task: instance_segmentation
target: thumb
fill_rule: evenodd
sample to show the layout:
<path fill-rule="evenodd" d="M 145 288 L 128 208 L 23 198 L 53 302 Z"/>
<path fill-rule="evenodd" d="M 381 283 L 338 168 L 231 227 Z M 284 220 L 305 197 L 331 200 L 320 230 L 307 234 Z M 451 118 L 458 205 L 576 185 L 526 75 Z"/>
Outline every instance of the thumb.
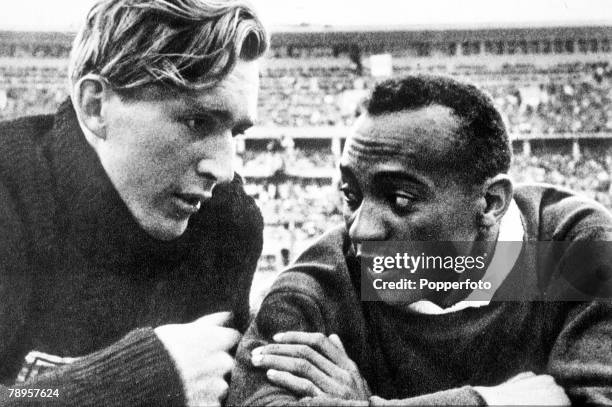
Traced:
<path fill-rule="evenodd" d="M 330 341 L 344 353 L 346 354 L 346 352 L 341 340 L 337 334 L 331 334 L 329 337 Z"/>
<path fill-rule="evenodd" d="M 231 322 L 232 318 L 232 313 L 228 311 L 220 312 L 211 314 L 201 317 L 192 323 L 196 324 L 220 326 L 227 326 Z"/>

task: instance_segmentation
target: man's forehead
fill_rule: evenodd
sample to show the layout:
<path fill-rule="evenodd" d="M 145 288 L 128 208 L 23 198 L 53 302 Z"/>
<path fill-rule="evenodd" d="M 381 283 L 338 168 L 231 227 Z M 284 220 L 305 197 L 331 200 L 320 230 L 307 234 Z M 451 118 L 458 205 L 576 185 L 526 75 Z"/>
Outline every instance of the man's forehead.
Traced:
<path fill-rule="evenodd" d="M 204 104 L 220 110 L 223 109 L 231 111 L 239 117 L 235 117 L 236 120 L 247 118 L 255 121 L 257 113 L 257 102 L 259 83 L 259 66 L 258 61 L 242 61 L 241 59 L 227 76 L 213 88 L 200 91 L 198 99 Z"/>
<path fill-rule="evenodd" d="M 247 61 L 239 60 L 232 70 L 218 83 L 214 87 L 205 90 L 212 94 L 220 94 L 226 92 L 238 93 L 244 95 L 250 93 L 257 92 L 259 85 L 259 63 L 257 60 L 251 61 Z"/>
<path fill-rule="evenodd" d="M 353 134 L 361 138 L 378 139 L 382 142 L 390 143 L 394 142 L 403 144 L 424 141 L 430 142 L 447 141 L 453 137 L 459 125 L 459 121 L 451 108 L 439 105 L 431 105 L 411 110 L 405 110 L 374 115 L 365 114 L 360 117 L 355 125 Z"/>
<path fill-rule="evenodd" d="M 257 109 L 258 79 L 258 69 L 256 61 L 246 62 L 241 61 L 236 66 L 223 80 L 213 87 L 194 90 L 177 91 L 168 101 L 178 109 L 186 110 L 194 114 L 212 112 L 227 116 L 228 120 L 241 121 L 249 120 L 255 122 Z"/>
<path fill-rule="evenodd" d="M 212 107 L 216 107 L 220 108 L 227 105 L 228 101 L 243 100 L 246 98 L 257 98 L 259 83 L 259 70 L 257 61 L 240 61 L 226 77 L 213 86 L 198 88 L 178 88 L 173 86 L 157 83 L 153 83 L 142 86 L 126 92 L 132 94 L 131 100 L 147 102 L 145 101 L 167 102 L 171 104 L 189 103 L 197 101 Z"/>
<path fill-rule="evenodd" d="M 403 156 L 414 159 L 425 159 L 429 156 L 443 153 L 454 144 L 459 122 L 450 108 L 438 105 L 433 105 L 418 109 L 387 113 L 373 116 L 365 114 L 359 118 L 347 140 L 345 152 L 358 155 L 363 159 L 372 158 L 383 159 L 390 156 Z"/>
<path fill-rule="evenodd" d="M 403 172 L 413 174 L 432 175 L 443 167 L 450 151 L 455 142 L 455 137 L 459 122 L 450 108 L 437 105 L 431 105 L 423 108 L 383 114 L 374 116 L 364 115 L 359 118 L 347 140 L 341 161 L 343 167 L 354 171 L 377 172 Z"/>

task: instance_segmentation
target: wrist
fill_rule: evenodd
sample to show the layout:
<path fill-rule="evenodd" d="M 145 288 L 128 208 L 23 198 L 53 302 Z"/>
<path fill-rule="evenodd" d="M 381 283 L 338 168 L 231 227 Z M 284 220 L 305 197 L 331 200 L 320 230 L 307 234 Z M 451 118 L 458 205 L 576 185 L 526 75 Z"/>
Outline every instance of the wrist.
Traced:
<path fill-rule="evenodd" d="M 179 377 L 169 356 L 151 329 L 138 329 L 129 333 L 122 339 L 106 348 L 81 358 L 74 362 L 48 374 L 39 376 L 29 383 L 30 387 L 45 383 L 45 387 L 57 387 L 65 400 L 70 400 L 70 404 L 86 407 L 104 405 L 109 407 L 164 404 L 170 406 L 184 405 L 184 397 Z"/>

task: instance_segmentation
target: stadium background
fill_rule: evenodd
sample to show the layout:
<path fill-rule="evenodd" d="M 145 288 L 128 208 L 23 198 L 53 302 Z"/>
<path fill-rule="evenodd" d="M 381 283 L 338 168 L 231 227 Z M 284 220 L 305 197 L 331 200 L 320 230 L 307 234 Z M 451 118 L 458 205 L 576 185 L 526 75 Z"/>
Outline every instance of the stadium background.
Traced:
<path fill-rule="evenodd" d="M 576 190 L 612 208 L 611 172 L 612 168 L 612 26 L 570 26 L 497 29 L 370 27 L 345 29 L 302 25 L 275 31 L 272 35 L 272 45 L 262 70 L 258 125 L 236 141 L 236 167 L 245 179 L 247 192 L 255 198 L 263 213 L 265 222 L 264 249 L 254 281 L 251 303 L 256 308 L 271 281 L 310 241 L 331 226 L 342 222 L 336 167 L 347 134 L 359 111 L 359 104 L 375 82 L 390 76 L 416 72 L 447 75 L 474 83 L 489 93 L 502 113 L 511 135 L 514 157 L 511 174 L 516 180 L 554 183 Z M 30 32 L 0 31 L 0 121 L 26 115 L 53 112 L 67 96 L 66 64 L 73 34 L 60 32 Z"/>

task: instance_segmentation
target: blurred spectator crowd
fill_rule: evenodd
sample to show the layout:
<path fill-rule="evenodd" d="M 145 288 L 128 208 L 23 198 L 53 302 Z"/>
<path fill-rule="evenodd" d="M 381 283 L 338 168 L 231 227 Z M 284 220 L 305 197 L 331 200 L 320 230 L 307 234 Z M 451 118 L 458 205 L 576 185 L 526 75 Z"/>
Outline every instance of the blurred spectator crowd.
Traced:
<path fill-rule="evenodd" d="M 247 192 L 254 197 L 263 214 L 266 225 L 270 232 L 267 239 L 278 242 L 275 246 L 288 249 L 292 260 L 304 247 L 304 243 L 318 236 L 331 227 L 342 223 L 342 199 L 337 184 L 323 184 L 319 181 L 293 178 L 276 185 L 269 181 L 247 184 Z M 596 200 L 608 208 L 612 210 L 612 148 L 606 149 L 584 151 L 580 158 L 574 158 L 570 155 L 562 154 L 544 154 L 536 156 L 515 155 L 510 172 L 513 179 L 518 182 L 532 182 L 549 183 L 568 188 Z"/>
<path fill-rule="evenodd" d="M 59 105 L 67 96 L 67 73 L 62 69 L 51 67 L 40 68 L 29 66 L 0 66 L 0 120 L 9 119 L 25 115 L 46 114 L 55 111 Z"/>
<path fill-rule="evenodd" d="M 331 184 L 327 181 L 319 181 L 295 179 L 290 179 L 277 184 L 268 181 L 248 183 L 246 187 L 247 193 L 254 197 L 263 214 L 266 224 L 281 227 L 287 230 L 296 231 L 292 238 L 295 242 L 304 241 L 319 236 L 332 225 L 338 224 L 342 222 L 341 209 L 341 199 L 337 185 Z"/>
<path fill-rule="evenodd" d="M 321 234 L 331 226 L 342 222 L 340 194 L 334 181 L 336 159 L 328 142 L 295 145 L 287 138 L 265 148 L 245 149 L 240 153 L 243 174 L 248 176 L 247 192 L 255 198 L 263 213 L 269 242 L 283 250 L 283 263 L 295 256 L 307 241 Z M 527 70 L 519 74 L 520 78 L 479 72 L 477 78 L 470 78 L 490 94 L 503 115 L 512 134 L 537 134 L 612 133 L 612 65 L 604 63 L 595 65 L 576 64 L 571 70 L 548 75 Z M 352 66 L 305 66 L 284 67 L 271 65 L 262 71 L 259 116 L 258 125 L 295 127 L 320 126 L 349 126 L 355 121 L 361 103 L 374 82 L 372 76 L 358 74 Z M 516 180 L 554 183 L 582 192 L 612 209 L 611 195 L 612 149 L 606 148 L 583 149 L 581 156 L 541 152 L 531 156 L 515 155 L 511 173 Z M 24 64 L 20 66 L 0 66 L 0 120 L 26 115 L 53 112 L 68 95 L 65 68 L 60 66 L 34 67 Z"/>
<path fill-rule="evenodd" d="M 510 81 L 497 73 L 471 78 L 492 96 L 496 105 L 505 117 L 510 132 L 516 134 L 539 134 L 585 132 L 612 132 L 612 66 L 607 63 L 595 65 L 576 64 L 571 70 L 549 76 L 539 75 L 533 80 L 522 80 Z M 363 101 L 374 82 L 373 77 L 358 75 L 351 66 L 294 66 L 290 67 L 267 67 L 262 72 L 258 125 L 296 127 L 319 126 L 346 126 L 353 123 Z M 0 66 L 0 119 L 13 118 L 22 115 L 52 112 L 67 95 L 65 68 L 58 67 Z M 527 69 L 522 75 L 528 79 L 531 72 Z"/>
<path fill-rule="evenodd" d="M 291 68 L 268 68 L 264 71 L 261 79 L 260 102 L 259 112 L 261 125 L 291 126 L 325 126 L 348 125 L 354 120 L 356 106 L 367 94 L 367 86 L 371 79 L 357 75 L 353 68 L 345 67 L 295 67 Z"/>
<path fill-rule="evenodd" d="M 324 170 L 328 175 L 334 168 L 334 157 L 328 147 L 319 149 L 311 148 L 295 148 L 288 151 L 265 151 L 267 152 L 248 150 L 244 152 L 243 159 L 244 163 L 243 170 L 244 175 L 254 173 L 265 175 L 271 175 L 278 171 L 283 170 L 288 174 L 299 175 L 308 175 L 318 171 Z"/>
<path fill-rule="evenodd" d="M 611 183 L 612 165 L 612 149 L 603 149 L 599 150 L 584 151 L 580 158 L 574 158 L 570 155 L 558 154 L 546 154 L 535 156 L 528 156 L 518 155 L 514 157 L 512 167 L 510 172 L 514 180 L 520 182 L 543 182 L 562 186 L 582 194 L 596 200 L 608 208 L 612 209 Z"/>
<path fill-rule="evenodd" d="M 528 84 L 509 84 L 484 87 L 492 96 L 497 107 L 504 114 L 510 133 L 519 134 L 533 133 L 538 134 L 567 133 L 587 133 L 608 132 L 612 131 L 612 67 L 606 64 L 586 69 L 578 75 L 569 75 L 562 81 L 558 80 Z"/>
<path fill-rule="evenodd" d="M 505 118 L 511 133 L 529 134 L 612 131 L 612 66 L 604 63 L 595 65 L 576 64 L 570 67 L 550 68 L 556 74 L 550 77 L 532 68 L 523 68 L 517 72 L 491 73 L 469 78 L 490 94 Z M 318 67 L 267 68 L 263 73 L 260 100 L 260 124 L 295 127 L 310 126 L 345 126 L 353 123 L 368 92 L 375 81 L 372 77 L 357 75 L 354 69 L 349 67 L 316 68 Z M 531 74 L 536 78 L 532 80 L 509 81 L 504 75 L 522 75 L 528 79 Z"/>

